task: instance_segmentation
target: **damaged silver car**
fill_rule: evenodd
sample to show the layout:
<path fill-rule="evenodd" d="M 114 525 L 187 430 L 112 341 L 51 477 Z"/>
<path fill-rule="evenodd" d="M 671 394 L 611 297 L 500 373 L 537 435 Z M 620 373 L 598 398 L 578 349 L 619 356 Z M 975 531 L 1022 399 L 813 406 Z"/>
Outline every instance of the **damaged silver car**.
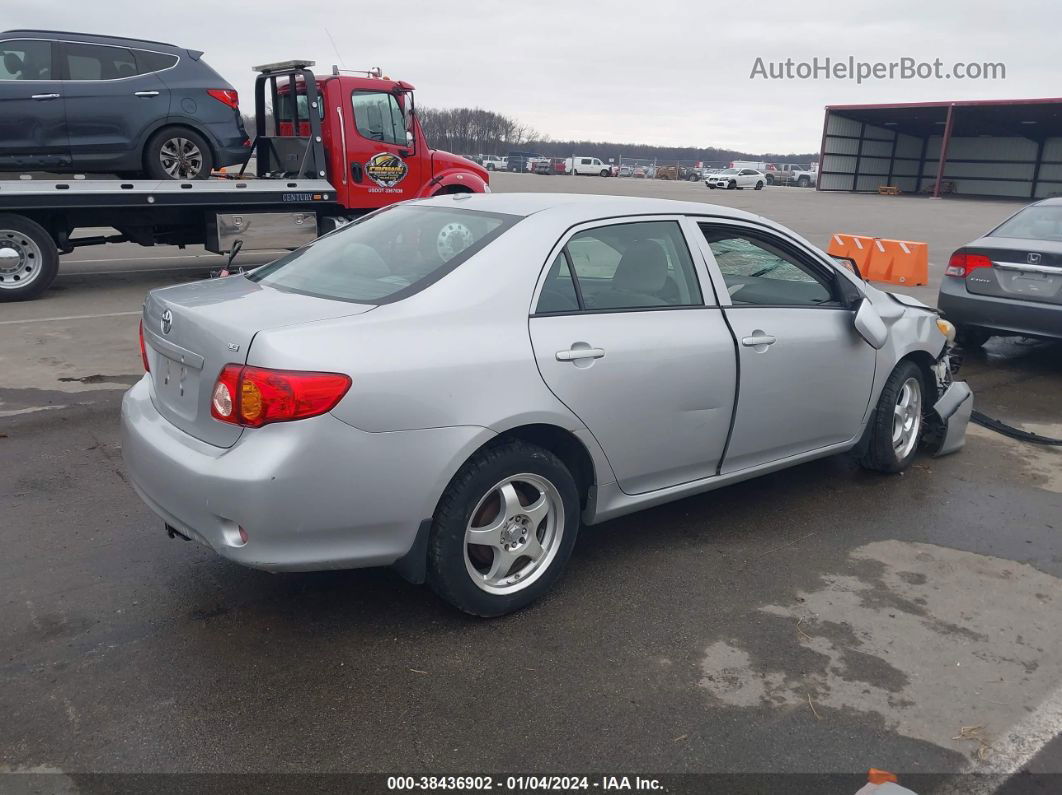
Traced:
<path fill-rule="evenodd" d="M 492 617 L 526 606 L 555 584 L 569 558 L 579 527 L 848 450 L 868 469 L 898 473 L 924 448 L 940 454 L 961 447 L 973 400 L 967 385 L 953 381 L 948 356 L 955 330 L 933 310 L 911 299 L 881 291 L 792 232 L 753 214 L 710 205 L 639 198 L 534 194 L 457 195 L 397 205 L 377 212 L 249 274 L 155 290 L 144 306 L 142 337 L 146 376 L 126 394 L 123 405 L 123 449 L 132 483 L 173 535 L 196 540 L 237 563 L 272 571 L 391 565 L 467 612 Z"/>

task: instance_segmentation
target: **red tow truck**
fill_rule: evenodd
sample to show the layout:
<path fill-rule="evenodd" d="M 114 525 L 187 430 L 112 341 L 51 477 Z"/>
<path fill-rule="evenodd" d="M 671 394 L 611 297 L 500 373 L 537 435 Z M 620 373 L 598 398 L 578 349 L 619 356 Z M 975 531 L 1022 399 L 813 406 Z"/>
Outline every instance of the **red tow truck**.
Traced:
<path fill-rule="evenodd" d="M 255 159 L 255 174 L 246 174 L 247 163 L 238 174 L 204 180 L 51 180 L 25 179 L 0 181 L 0 302 L 32 299 L 47 289 L 58 272 L 58 255 L 82 246 L 129 242 L 145 245 L 202 245 L 213 253 L 298 247 L 367 212 L 400 201 L 449 193 L 490 191 L 488 171 L 464 158 L 430 148 L 415 113 L 412 84 L 383 77 L 378 68 L 355 78 L 334 68 L 330 76 L 316 77 L 312 71 L 313 61 L 290 61 L 255 67 L 256 135 L 247 160 Z M 119 234 L 77 236 L 78 229 L 111 227 Z M 271 125 L 266 112 L 267 97 L 275 114 Z"/>

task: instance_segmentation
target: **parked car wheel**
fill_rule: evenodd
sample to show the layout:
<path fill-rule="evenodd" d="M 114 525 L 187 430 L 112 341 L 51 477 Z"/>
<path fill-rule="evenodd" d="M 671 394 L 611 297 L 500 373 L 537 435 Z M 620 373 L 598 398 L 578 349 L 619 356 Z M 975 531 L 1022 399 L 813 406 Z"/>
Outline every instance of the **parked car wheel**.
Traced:
<path fill-rule="evenodd" d="M 580 518 L 578 493 L 573 477 L 563 463 L 547 449 L 513 439 L 475 454 L 454 477 L 440 502 L 434 518 L 429 546 L 428 583 L 439 596 L 467 613 L 485 617 L 499 616 L 523 608 L 549 590 L 560 576 L 574 546 Z"/>
<path fill-rule="evenodd" d="M 714 190 L 716 186 L 710 183 L 706 183 L 707 187 L 712 190 Z"/>
<path fill-rule="evenodd" d="M 915 457 L 924 426 L 923 413 L 925 386 L 922 373 L 918 365 L 910 361 L 902 361 L 897 365 L 884 386 L 876 408 L 868 427 L 869 438 L 859 462 L 863 467 L 880 472 L 894 473 L 904 470 Z"/>
<path fill-rule="evenodd" d="M 213 154 L 205 139 L 199 134 L 186 128 L 168 127 L 157 132 L 149 141 L 145 150 L 145 169 L 149 177 L 157 179 L 172 180 L 186 180 L 205 179 L 209 177 L 213 168 Z"/>
<path fill-rule="evenodd" d="M 58 255 L 57 248 L 50 234 L 36 222 L 22 216 L 2 214 L 0 218 L 0 302 L 12 302 L 33 298 L 44 292 L 54 280 L 58 270 Z"/>
<path fill-rule="evenodd" d="M 606 177 L 610 176 L 610 171 L 607 169 L 603 169 L 599 172 L 601 177 Z"/>
<path fill-rule="evenodd" d="M 956 326 L 956 340 L 960 346 L 966 349 L 976 349 L 982 347 L 992 335 L 988 330 L 974 326 L 969 326 L 964 324 Z"/>
<path fill-rule="evenodd" d="M 488 163 L 485 168 L 489 171 L 494 171 L 495 167 L 493 163 Z"/>
<path fill-rule="evenodd" d="M 758 181 L 755 186 L 755 190 L 762 190 L 764 186 L 764 182 L 762 181 Z"/>
<path fill-rule="evenodd" d="M 798 180 L 798 186 L 806 188 L 810 186 L 810 178 L 806 176 L 801 176 Z"/>
<path fill-rule="evenodd" d="M 737 188 L 737 184 L 735 180 L 730 180 L 727 185 L 727 189 L 735 189 Z"/>
<path fill-rule="evenodd" d="M 767 175 L 766 177 L 766 181 L 768 185 L 773 185 L 775 184 L 775 180 L 772 175 Z"/>

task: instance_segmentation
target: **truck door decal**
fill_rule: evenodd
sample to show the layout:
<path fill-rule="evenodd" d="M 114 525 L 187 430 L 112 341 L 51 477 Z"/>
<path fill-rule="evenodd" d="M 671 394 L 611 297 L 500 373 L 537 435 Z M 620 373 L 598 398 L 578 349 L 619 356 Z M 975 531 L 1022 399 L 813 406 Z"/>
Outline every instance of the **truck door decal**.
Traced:
<path fill-rule="evenodd" d="M 365 164 L 365 173 L 381 188 L 387 189 L 392 188 L 402 181 L 408 172 L 408 166 L 401 158 L 390 152 L 381 152 L 372 156 Z"/>

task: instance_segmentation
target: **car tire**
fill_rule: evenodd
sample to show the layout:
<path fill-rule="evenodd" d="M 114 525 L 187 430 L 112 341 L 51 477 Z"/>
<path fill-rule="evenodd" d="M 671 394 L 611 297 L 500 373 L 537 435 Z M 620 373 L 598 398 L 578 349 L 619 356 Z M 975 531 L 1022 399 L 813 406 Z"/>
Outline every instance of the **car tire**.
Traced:
<path fill-rule="evenodd" d="M 766 181 L 768 185 L 773 185 L 775 181 L 774 180 L 772 176 L 768 175 L 766 178 Z"/>
<path fill-rule="evenodd" d="M 715 188 L 715 186 L 711 184 L 707 184 L 707 186 L 710 190 L 714 190 Z"/>
<path fill-rule="evenodd" d="M 917 453 L 922 434 L 925 428 L 924 413 L 929 407 L 926 397 L 925 379 L 917 363 L 907 360 L 899 363 L 890 375 L 883 388 L 876 407 L 868 422 L 859 462 L 866 469 L 887 473 L 896 473 L 905 470 Z"/>
<path fill-rule="evenodd" d="M 49 287 L 57 275 L 59 263 L 57 247 L 51 235 L 39 224 L 28 218 L 11 214 L 0 214 L 0 249 L 4 250 L 5 256 L 0 259 L 0 302 L 13 302 L 36 298 Z"/>
<path fill-rule="evenodd" d="M 602 169 L 600 172 L 600 176 L 603 177 L 608 177 L 610 172 L 606 169 Z"/>
<path fill-rule="evenodd" d="M 810 178 L 806 177 L 807 176 L 803 176 L 798 179 L 798 186 L 803 188 L 810 187 Z"/>
<path fill-rule="evenodd" d="M 563 462 L 547 449 L 512 438 L 477 452 L 453 477 L 436 510 L 429 539 L 427 578 L 429 586 L 446 601 L 466 613 L 483 617 L 496 617 L 522 609 L 546 593 L 559 579 L 574 547 L 580 521 L 580 502 L 574 478 Z M 480 544 L 468 541 L 479 528 L 496 527 L 488 542 Z M 519 550 L 537 549 L 538 557 L 520 556 Z M 541 505 L 545 506 L 534 514 L 523 514 L 523 509 Z"/>
<path fill-rule="evenodd" d="M 972 350 L 980 348 L 985 344 L 992 335 L 988 330 L 975 326 L 957 325 L 956 330 L 956 341 L 963 349 Z"/>
<path fill-rule="evenodd" d="M 755 190 L 762 190 L 764 186 L 764 182 L 762 181 L 758 181 L 755 186 Z"/>
<path fill-rule="evenodd" d="M 737 186 L 736 181 L 732 180 L 727 184 L 727 189 L 728 189 L 732 190 L 737 188 Z"/>
<path fill-rule="evenodd" d="M 485 167 L 487 171 L 493 171 L 496 169 L 495 168 L 494 164 L 489 164 Z"/>
<path fill-rule="evenodd" d="M 149 178 L 164 180 L 196 180 L 209 178 L 214 166 L 213 154 L 206 140 L 198 133 L 183 127 L 167 127 L 155 133 L 149 140 L 144 153 L 145 172 Z"/>

